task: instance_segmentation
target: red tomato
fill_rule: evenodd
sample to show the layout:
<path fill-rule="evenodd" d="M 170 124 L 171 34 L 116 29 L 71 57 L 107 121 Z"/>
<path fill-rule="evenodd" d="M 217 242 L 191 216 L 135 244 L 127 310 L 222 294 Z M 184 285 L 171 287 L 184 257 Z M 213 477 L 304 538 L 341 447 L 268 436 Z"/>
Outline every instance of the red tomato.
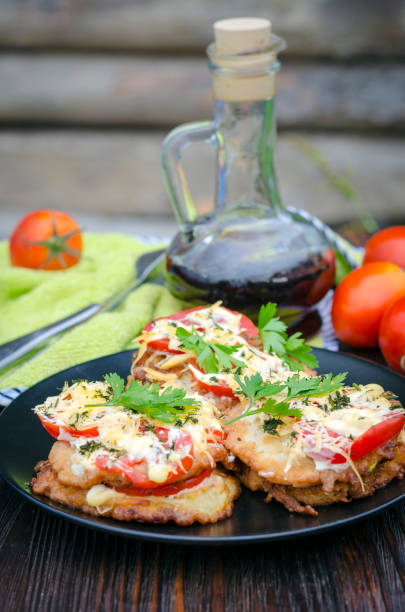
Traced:
<path fill-rule="evenodd" d="M 405 269 L 405 226 L 393 226 L 378 232 L 372 236 L 365 246 L 365 250 L 364 263 L 379 261 L 384 261 L 394 263 Z"/>
<path fill-rule="evenodd" d="M 405 295 L 393 302 L 384 313 L 381 323 L 379 333 L 379 345 L 388 364 L 397 371 L 405 375 Z"/>
<path fill-rule="evenodd" d="M 224 439 L 224 433 L 221 429 L 206 428 L 206 431 L 209 436 L 207 440 L 208 444 L 221 444 Z"/>
<path fill-rule="evenodd" d="M 97 456 L 95 462 L 97 467 L 112 472 L 121 474 L 131 481 L 135 487 L 150 488 L 155 488 L 176 481 L 187 473 L 193 465 L 193 444 L 191 436 L 186 432 L 182 431 L 177 439 L 175 446 L 175 450 L 180 452 L 185 451 L 185 456 L 181 459 L 180 464 L 173 466 L 173 470 L 169 474 L 167 478 L 162 484 L 148 479 L 147 470 L 147 465 L 145 460 L 131 460 L 125 455 L 115 460 L 111 460 L 108 454 L 101 454 Z"/>
<path fill-rule="evenodd" d="M 405 272 L 394 264 L 386 262 L 374 262 L 366 264 L 350 273 L 341 283 L 336 290 L 332 306 L 332 321 L 336 334 L 340 340 L 352 346 L 361 347 L 371 347 L 377 345 L 379 328 L 383 314 L 389 303 L 405 292 Z"/>
<path fill-rule="evenodd" d="M 317 424 L 314 422 L 303 422 L 298 424 L 298 431 L 305 443 L 303 449 L 304 453 L 316 461 L 325 461 L 333 464 L 340 463 L 345 461 L 344 457 L 340 454 L 336 454 L 327 446 L 319 448 L 318 446 L 317 433 Z M 325 429 L 329 437 L 334 441 L 342 436 L 333 431 Z M 347 440 L 347 444 L 349 445 L 349 440 Z"/>
<path fill-rule="evenodd" d="M 205 382 L 198 377 L 193 370 L 189 369 L 193 377 L 200 386 L 201 388 L 218 396 L 223 396 L 230 397 L 234 398 L 235 396 L 232 390 L 226 382 L 222 382 L 209 384 Z M 191 364 L 198 370 L 204 373 L 195 360 L 191 360 Z M 212 376 L 216 376 L 213 373 Z"/>
<path fill-rule="evenodd" d="M 350 454 L 352 459 L 357 460 L 383 445 L 401 431 L 405 421 L 405 417 L 402 413 L 398 415 L 388 416 L 386 419 L 371 427 L 352 443 Z"/>
<path fill-rule="evenodd" d="M 115 490 L 126 495 L 143 496 L 147 496 L 154 495 L 152 496 L 167 497 L 176 494 L 183 490 L 192 488 L 200 484 L 205 479 L 211 475 L 212 471 L 211 469 L 206 469 L 199 474 L 182 481 L 152 488 L 143 488 L 132 485 L 125 487 L 115 487 Z"/>
<path fill-rule="evenodd" d="M 64 426 L 60 426 L 44 419 L 42 416 L 38 415 L 39 418 L 42 424 L 49 434 L 55 438 L 58 439 L 61 432 L 67 433 L 72 437 L 98 437 L 98 428 L 96 427 L 80 429 L 75 429 L 71 427 Z"/>
<path fill-rule="evenodd" d="M 257 337 L 258 333 L 258 329 L 249 318 L 242 314 L 240 324 L 240 330 L 245 333 L 248 340 Z M 198 306 L 193 308 L 178 312 L 168 317 L 161 317 L 154 320 L 168 319 L 187 323 L 188 321 L 187 315 L 197 310 L 207 308 L 207 306 Z M 172 353 L 180 353 L 184 351 L 169 349 L 169 338 L 163 338 L 154 340 L 148 343 L 148 346 L 157 350 L 166 351 Z M 154 321 L 151 321 L 145 326 L 144 331 L 148 331 L 153 328 Z M 240 313 L 233 311 L 229 311 L 239 316 Z M 203 328 L 197 328 L 197 331 L 203 331 Z"/>
<path fill-rule="evenodd" d="M 353 461 L 356 461 L 383 445 L 400 432 L 405 422 L 405 414 L 394 414 L 388 416 L 381 422 L 371 427 L 351 443 L 349 439 L 344 449 L 350 456 Z M 326 447 L 313 452 L 317 445 L 315 433 L 316 425 L 311 423 L 305 423 L 301 429 L 301 433 L 304 439 L 309 446 L 310 450 L 306 453 L 315 460 L 325 460 L 335 465 L 345 463 L 346 459 L 343 455 L 331 451 Z M 328 430 L 328 436 L 334 440 L 342 436 L 331 430 Z"/>
<path fill-rule="evenodd" d="M 72 217 L 62 212 L 54 210 L 40 210 L 29 214 L 22 219 L 13 232 L 9 242 L 11 264 L 15 266 L 48 270 L 58 270 L 73 266 L 80 260 L 82 248 L 82 238 L 80 228 Z"/>

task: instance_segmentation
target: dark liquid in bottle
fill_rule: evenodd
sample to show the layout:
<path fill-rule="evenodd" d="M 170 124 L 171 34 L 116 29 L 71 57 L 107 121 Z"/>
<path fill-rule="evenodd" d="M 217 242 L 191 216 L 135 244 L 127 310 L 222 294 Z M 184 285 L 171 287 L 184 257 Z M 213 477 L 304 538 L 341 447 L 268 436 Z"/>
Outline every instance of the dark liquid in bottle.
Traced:
<path fill-rule="evenodd" d="M 332 286 L 334 275 L 334 252 L 328 249 L 321 253 L 308 253 L 308 250 L 280 254 L 258 248 L 258 243 L 249 236 L 250 240 L 242 240 L 238 231 L 238 241 L 234 240 L 232 234 L 223 235 L 191 253 L 181 240 L 175 240 L 171 247 L 166 263 L 168 283 L 172 292 L 183 299 L 196 299 L 206 302 L 223 301 L 224 305 L 236 309 L 245 310 L 272 301 L 283 307 L 291 307 L 303 313 L 321 298 Z"/>

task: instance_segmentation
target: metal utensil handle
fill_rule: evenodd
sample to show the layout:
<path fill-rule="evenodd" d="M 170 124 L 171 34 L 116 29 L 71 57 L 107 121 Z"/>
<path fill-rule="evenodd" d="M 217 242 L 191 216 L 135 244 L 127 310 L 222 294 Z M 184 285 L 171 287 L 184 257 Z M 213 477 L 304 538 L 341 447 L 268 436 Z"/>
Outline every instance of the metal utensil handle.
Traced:
<path fill-rule="evenodd" d="M 76 325 L 85 321 L 97 313 L 102 308 L 102 304 L 92 304 L 78 312 L 54 323 L 33 332 L 4 344 L 0 345 L 0 370 L 28 353 L 33 349 L 39 346 L 48 339 L 63 331 L 70 329 Z"/>
<path fill-rule="evenodd" d="M 124 289 L 119 291 L 108 299 L 108 300 L 102 304 L 103 310 L 111 311 L 118 307 L 129 295 L 131 293 L 145 282 L 150 275 L 165 257 L 166 249 L 161 249 L 141 256 L 145 262 L 145 266 L 140 274 L 138 270 L 138 276 L 134 283 Z"/>
<path fill-rule="evenodd" d="M 160 249 L 152 252 L 147 253 L 139 258 L 138 262 L 143 258 L 143 270 L 138 269 L 137 280 L 128 287 L 123 290 L 119 290 L 101 304 L 91 304 L 82 310 L 54 323 L 33 332 L 4 344 L 0 346 L 0 370 L 28 353 L 33 349 L 39 346 L 48 339 L 81 323 L 86 321 L 96 314 L 103 310 L 112 310 L 119 306 L 128 295 L 142 284 L 156 267 L 163 260 L 165 253 L 165 249 Z"/>

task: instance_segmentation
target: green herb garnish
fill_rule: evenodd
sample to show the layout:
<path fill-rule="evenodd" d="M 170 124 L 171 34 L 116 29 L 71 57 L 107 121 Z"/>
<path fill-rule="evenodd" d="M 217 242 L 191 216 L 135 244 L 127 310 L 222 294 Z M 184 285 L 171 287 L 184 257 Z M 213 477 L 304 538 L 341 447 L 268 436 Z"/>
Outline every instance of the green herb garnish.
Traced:
<path fill-rule="evenodd" d="M 126 451 L 121 450 L 108 447 L 101 443 L 93 440 L 89 440 L 89 441 L 79 447 L 79 452 L 80 454 L 88 456 L 94 452 L 103 449 L 108 452 L 113 454 L 117 457 L 124 455 Z"/>
<path fill-rule="evenodd" d="M 100 442 L 93 441 L 89 441 L 79 447 L 79 453 L 83 455 L 87 455 L 87 456 L 98 450 L 105 448 L 104 445 Z"/>
<path fill-rule="evenodd" d="M 198 365 L 207 373 L 217 373 L 222 370 L 230 370 L 234 367 L 245 367 L 245 363 L 233 357 L 233 353 L 239 349 L 242 345 L 233 345 L 229 346 L 221 344 L 206 342 L 201 335 L 194 330 L 190 332 L 184 328 L 180 327 L 176 330 L 176 335 L 183 347 L 195 353 Z"/>
<path fill-rule="evenodd" d="M 77 426 L 87 418 L 89 414 L 88 410 L 84 411 L 75 413 L 73 420 L 69 423 L 69 426 L 76 430 Z"/>
<path fill-rule="evenodd" d="M 281 357 L 293 370 L 302 369 L 302 364 L 314 369 L 319 365 L 317 360 L 311 351 L 311 349 L 305 342 L 300 332 L 295 333 L 289 337 L 286 332 L 288 326 L 276 316 L 277 307 L 275 303 L 270 302 L 266 305 L 263 305 L 260 310 L 258 323 L 259 335 L 262 341 L 264 349 L 268 352 L 272 352 Z M 297 359 L 298 364 L 290 358 Z"/>
<path fill-rule="evenodd" d="M 341 409 L 346 406 L 350 405 L 350 400 L 349 396 L 346 395 L 337 390 L 335 394 L 330 396 L 329 397 L 329 402 L 331 405 L 331 411 L 333 411 Z"/>
<path fill-rule="evenodd" d="M 195 413 L 196 409 L 201 403 L 193 398 L 186 398 L 186 390 L 171 387 L 167 387 L 161 393 L 158 383 L 143 384 L 139 381 L 131 380 L 127 388 L 124 391 L 125 381 L 117 373 L 113 374 L 108 374 L 104 377 L 105 381 L 111 387 L 111 397 L 105 402 L 101 404 L 89 404 L 85 407 L 102 406 L 121 406 L 126 409 L 137 413 L 144 414 L 154 419 L 167 423 L 176 423 L 180 417 L 190 416 Z"/>
<path fill-rule="evenodd" d="M 278 426 L 283 424 L 283 420 L 276 418 L 269 418 L 264 421 L 263 426 L 263 430 L 267 433 L 271 435 L 278 435 L 278 434 L 277 430 Z"/>
<path fill-rule="evenodd" d="M 258 372 L 251 376 L 244 376 L 243 382 L 238 374 L 235 375 L 235 381 L 239 384 L 239 389 L 236 389 L 235 392 L 244 394 L 249 400 L 248 410 L 252 407 L 255 401 L 268 396 L 273 392 L 274 393 L 278 392 L 278 387 L 275 391 L 273 383 L 265 383 Z"/>
<path fill-rule="evenodd" d="M 226 426 L 235 421 L 245 417 L 260 413 L 264 413 L 276 418 L 291 416 L 298 418 L 302 416 L 301 410 L 294 408 L 290 408 L 289 402 L 295 399 L 306 398 L 310 396 L 324 395 L 332 392 L 341 387 L 348 373 L 341 373 L 335 376 L 329 374 L 321 376 L 306 378 L 301 378 L 297 373 L 284 381 L 273 383 L 264 383 L 259 373 L 257 373 L 253 376 L 249 377 L 246 376 L 243 381 L 238 377 L 234 376 L 240 388 L 239 393 L 243 393 L 249 400 L 248 408 L 240 415 L 225 423 Z M 267 397 L 269 398 L 263 405 L 253 410 L 251 409 L 255 401 Z M 287 392 L 286 397 L 279 401 L 271 397 L 286 390 Z"/>

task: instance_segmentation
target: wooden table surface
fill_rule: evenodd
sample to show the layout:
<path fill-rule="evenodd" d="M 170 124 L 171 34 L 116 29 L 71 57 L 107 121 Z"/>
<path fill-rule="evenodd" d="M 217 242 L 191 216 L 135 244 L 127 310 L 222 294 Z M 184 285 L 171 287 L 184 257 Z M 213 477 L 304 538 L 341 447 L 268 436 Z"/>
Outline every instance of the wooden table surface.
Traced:
<path fill-rule="evenodd" d="M 0 480 L 0 597 L 5 610 L 81 610 L 227 610 L 231 612 L 251 610 L 302 610 L 399 611 L 404 606 L 405 535 L 404 504 L 396 506 L 372 520 L 320 536 L 280 543 L 238 547 L 186 547 L 154 544 L 116 537 L 81 528 L 52 516 L 26 502 L 6 484 Z"/>
<path fill-rule="evenodd" d="M 1 609 L 13 611 L 83 611 L 104 610 L 111 611 L 144 610 L 183 611 L 226 610 L 230 612 L 252 610 L 301 611 L 305 610 L 398 611 L 405 608 L 405 503 L 399 504 L 372 519 L 323 535 L 285 542 L 231 547 L 207 547 L 164 545 L 125 539 L 85 529 L 59 519 L 29 504 L 0 479 L 0 593 Z M 380 360 L 377 354 L 369 353 L 369 357 Z"/>

